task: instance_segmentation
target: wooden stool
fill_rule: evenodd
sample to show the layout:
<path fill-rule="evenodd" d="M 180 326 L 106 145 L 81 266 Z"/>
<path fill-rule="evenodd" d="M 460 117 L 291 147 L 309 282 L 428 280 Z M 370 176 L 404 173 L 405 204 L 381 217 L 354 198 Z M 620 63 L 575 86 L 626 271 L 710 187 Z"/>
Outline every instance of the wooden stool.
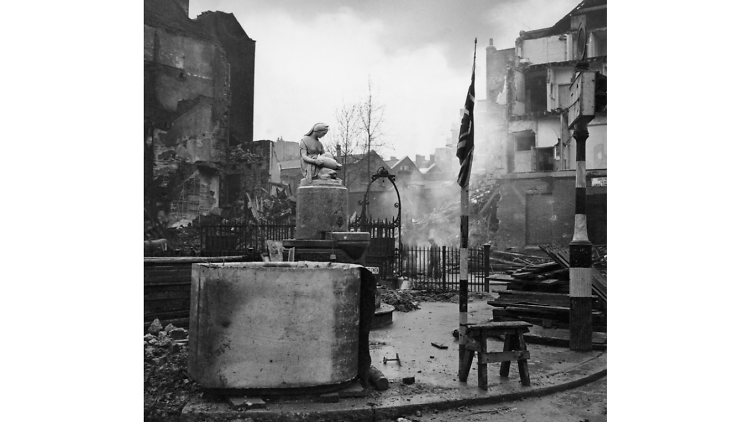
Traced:
<path fill-rule="evenodd" d="M 459 378 L 460 382 L 466 382 L 471 366 L 475 351 L 478 355 L 478 384 L 481 389 L 488 390 L 487 363 L 501 362 L 500 377 L 508 377 L 511 363 L 513 360 L 517 361 L 521 380 L 523 386 L 530 386 L 530 380 L 527 361 L 530 357 L 523 335 L 532 324 L 521 321 L 504 321 L 506 322 L 465 323 L 466 329 L 467 343 L 464 359 L 460 364 Z M 487 337 L 505 335 L 503 352 L 487 352 Z"/>

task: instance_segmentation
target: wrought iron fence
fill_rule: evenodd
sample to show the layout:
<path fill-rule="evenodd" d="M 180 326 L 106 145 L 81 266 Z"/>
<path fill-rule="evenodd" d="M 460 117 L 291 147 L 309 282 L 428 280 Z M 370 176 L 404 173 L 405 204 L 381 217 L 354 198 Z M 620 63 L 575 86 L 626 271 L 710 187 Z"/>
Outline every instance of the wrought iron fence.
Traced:
<path fill-rule="evenodd" d="M 248 254 L 248 250 L 252 248 L 252 255 L 257 258 L 265 249 L 267 240 L 279 241 L 294 238 L 295 224 L 267 224 L 265 225 L 219 225 L 201 226 L 200 233 L 201 256 L 212 256 L 243 255 Z"/>
<path fill-rule="evenodd" d="M 350 231 L 363 231 L 371 234 L 371 242 L 365 260 L 367 266 L 379 267 L 380 271 L 379 278 L 403 277 L 408 280 L 411 288 L 438 291 L 457 291 L 459 287 L 459 248 L 443 246 L 431 253 L 430 248 L 413 245 L 398 245 L 395 220 L 369 220 L 363 222 L 357 221 L 350 224 Z M 254 259 L 260 259 L 260 254 L 266 249 L 266 240 L 276 240 L 293 239 L 295 234 L 295 225 L 290 224 L 252 225 L 220 225 L 200 226 L 201 256 L 247 255 L 250 247 L 253 251 L 251 255 Z M 489 291 L 489 285 L 486 277 L 489 273 L 489 248 L 481 249 L 469 249 L 469 291 Z"/>
<path fill-rule="evenodd" d="M 422 247 L 410 245 L 403 245 L 400 255 L 402 272 L 401 276 L 408 280 L 411 288 L 438 291 L 458 291 L 460 275 L 459 270 L 459 260 L 460 252 L 459 248 L 443 246 L 430 250 L 430 247 Z M 490 291 L 486 278 L 488 271 L 485 258 L 485 249 L 469 249 L 468 283 L 469 291 Z"/>
<path fill-rule="evenodd" d="M 395 217 L 391 219 L 363 219 L 359 217 L 349 222 L 349 231 L 357 231 L 370 233 L 370 245 L 364 260 L 367 266 L 380 268 L 378 278 L 383 279 L 392 278 L 400 271 L 399 266 L 398 253 L 398 238 L 397 234 L 399 227 L 398 219 Z"/>

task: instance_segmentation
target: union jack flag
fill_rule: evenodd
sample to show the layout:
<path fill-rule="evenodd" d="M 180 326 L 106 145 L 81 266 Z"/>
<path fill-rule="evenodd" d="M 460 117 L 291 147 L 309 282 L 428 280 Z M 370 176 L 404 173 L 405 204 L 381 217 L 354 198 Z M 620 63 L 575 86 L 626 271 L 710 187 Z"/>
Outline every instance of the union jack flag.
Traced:
<path fill-rule="evenodd" d="M 467 95 L 460 128 L 456 154 L 460 163 L 460 168 L 457 183 L 464 189 L 469 183 L 474 147 L 474 114 L 475 92 L 475 64 L 476 60 L 474 55 L 474 61 L 472 69 L 471 83 Z"/>

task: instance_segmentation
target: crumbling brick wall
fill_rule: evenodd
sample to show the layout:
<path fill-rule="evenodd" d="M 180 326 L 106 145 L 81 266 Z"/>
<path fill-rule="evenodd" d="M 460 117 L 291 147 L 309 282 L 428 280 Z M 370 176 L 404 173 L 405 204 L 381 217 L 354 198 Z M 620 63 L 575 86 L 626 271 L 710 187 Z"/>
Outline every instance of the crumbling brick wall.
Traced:
<path fill-rule="evenodd" d="M 193 218 L 200 213 L 210 212 L 219 206 L 224 175 L 221 167 L 228 162 L 231 145 L 252 140 L 252 115 L 254 67 L 254 42 L 242 30 L 233 15 L 220 12 L 204 13 L 202 19 L 192 20 L 188 17 L 184 3 L 167 0 L 146 0 L 144 20 L 144 149 L 145 205 L 152 212 L 180 209 L 179 214 L 169 219 Z M 217 32 L 216 27 L 224 25 L 231 27 L 230 36 Z M 235 60 L 238 54 L 243 55 L 242 62 Z"/>

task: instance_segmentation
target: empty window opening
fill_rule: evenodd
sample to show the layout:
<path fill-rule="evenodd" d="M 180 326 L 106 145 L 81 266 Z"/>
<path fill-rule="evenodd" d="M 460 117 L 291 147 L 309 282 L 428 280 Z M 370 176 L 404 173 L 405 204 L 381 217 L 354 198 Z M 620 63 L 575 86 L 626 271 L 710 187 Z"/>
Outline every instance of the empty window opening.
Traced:
<path fill-rule="evenodd" d="M 527 103 L 526 113 L 543 112 L 547 110 L 547 78 L 546 71 L 542 72 L 530 73 L 526 75 L 525 83 Z"/>
<path fill-rule="evenodd" d="M 516 151 L 529 151 L 536 145 L 535 138 L 535 133 L 531 131 L 527 131 L 523 132 L 519 132 L 514 134 L 516 145 Z"/>
<path fill-rule="evenodd" d="M 537 164 L 537 171 L 554 171 L 554 160 L 555 155 L 554 151 L 555 147 L 538 148 L 536 156 Z"/>

